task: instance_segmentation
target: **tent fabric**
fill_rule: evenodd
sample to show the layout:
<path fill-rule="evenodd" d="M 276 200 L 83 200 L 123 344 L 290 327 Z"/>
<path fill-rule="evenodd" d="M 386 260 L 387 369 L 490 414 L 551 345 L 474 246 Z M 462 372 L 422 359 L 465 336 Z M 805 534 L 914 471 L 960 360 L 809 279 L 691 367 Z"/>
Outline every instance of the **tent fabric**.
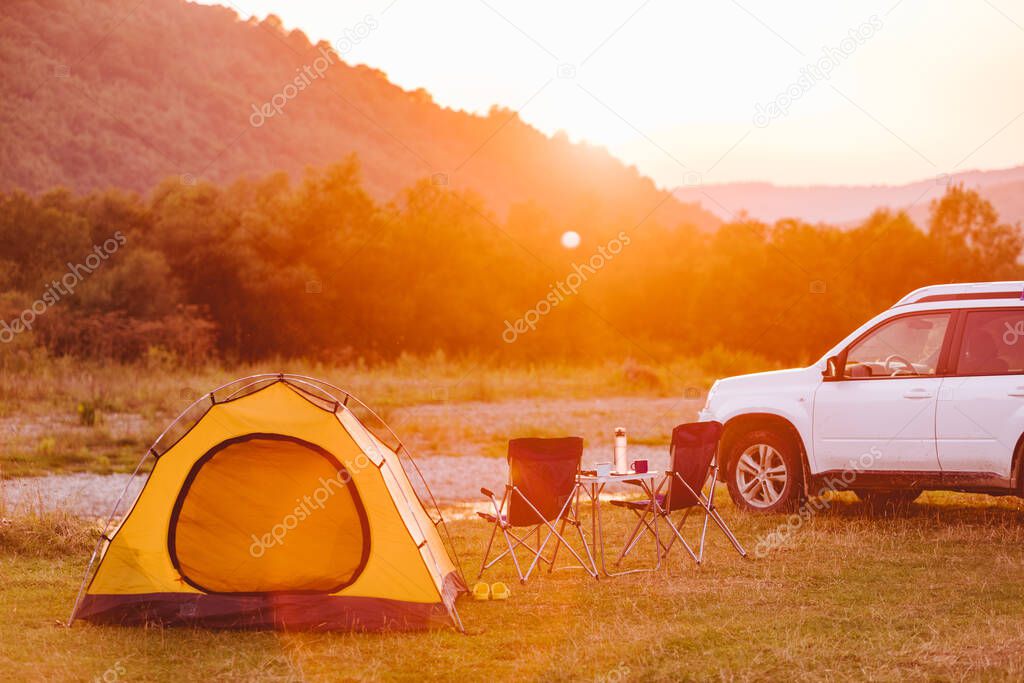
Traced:
<path fill-rule="evenodd" d="M 196 627 L 234 629 L 258 629 L 344 631 L 406 631 L 453 626 L 452 616 L 443 603 L 417 603 L 379 598 L 333 596 L 287 593 L 255 595 L 155 593 L 124 595 L 94 595 L 85 600 L 75 618 L 101 624 L 128 626 L 143 626 L 154 623 L 166 627 Z M 454 573 L 446 579 L 446 593 L 465 592 L 464 588 L 456 587 L 460 581 Z"/>
<path fill-rule="evenodd" d="M 193 425 L 168 428 L 175 441 L 164 442 L 151 474 L 126 518 L 112 535 L 71 619 L 98 623 L 188 625 L 230 628 L 275 628 L 345 630 L 407 630 L 459 624 L 454 601 L 467 588 L 434 523 L 417 496 L 396 453 L 371 434 L 340 401 L 312 395 L 306 383 L 281 377 L 218 403 L 215 399 Z"/>

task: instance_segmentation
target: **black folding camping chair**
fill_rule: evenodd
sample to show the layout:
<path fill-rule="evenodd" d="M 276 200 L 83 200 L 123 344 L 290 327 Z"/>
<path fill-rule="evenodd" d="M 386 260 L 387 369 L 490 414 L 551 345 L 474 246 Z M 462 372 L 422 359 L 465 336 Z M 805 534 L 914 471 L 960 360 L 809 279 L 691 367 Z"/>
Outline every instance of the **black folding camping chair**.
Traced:
<path fill-rule="evenodd" d="M 579 437 L 558 438 L 522 438 L 510 440 L 508 450 L 509 479 L 500 502 L 490 490 L 482 487 L 481 492 L 491 500 L 495 512 L 477 512 L 480 516 L 494 525 L 478 578 L 489 568 L 507 556 L 511 557 L 520 581 L 525 582 L 541 561 L 553 569 L 558 548 L 564 545 L 586 571 L 596 578 L 596 567 L 578 518 L 578 488 L 577 481 L 583 450 L 583 439 Z M 566 525 L 573 527 L 580 538 L 587 561 L 568 542 L 564 534 Z M 507 548 L 488 561 L 498 531 L 502 532 Z M 523 550 L 531 560 L 527 569 L 523 571 L 517 553 Z M 556 542 L 551 558 L 545 557 L 544 550 L 553 538 Z"/>
<path fill-rule="evenodd" d="M 697 564 L 702 562 L 709 519 L 718 526 L 741 556 L 746 557 L 747 553 L 721 517 L 714 503 L 715 485 L 718 475 L 717 450 L 723 425 L 715 421 L 680 424 L 673 429 L 670 450 L 671 470 L 665 473 L 669 480 L 665 494 L 656 495 L 652 505 L 652 500 L 613 500 L 611 504 L 629 509 L 637 515 L 638 521 L 618 559 L 619 563 L 632 551 L 644 534 L 651 534 L 667 556 L 674 543 L 678 540 Z M 704 515 L 697 552 L 686 541 L 682 532 L 688 517 L 695 510 L 703 510 Z M 654 529 L 659 518 L 665 522 L 672 533 L 668 543 L 664 543 Z M 680 511 L 684 512 L 678 524 L 673 522 L 672 514 Z"/>

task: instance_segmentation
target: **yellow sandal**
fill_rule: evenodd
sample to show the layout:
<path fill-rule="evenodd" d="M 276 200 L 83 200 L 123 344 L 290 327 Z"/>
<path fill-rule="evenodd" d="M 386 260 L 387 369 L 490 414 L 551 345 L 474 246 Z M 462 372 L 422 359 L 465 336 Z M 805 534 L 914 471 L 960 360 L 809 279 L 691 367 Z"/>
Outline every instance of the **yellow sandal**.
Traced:
<path fill-rule="evenodd" d="M 486 582 L 477 582 L 474 586 L 472 590 L 473 599 L 477 601 L 488 601 L 491 597 L 491 587 Z"/>

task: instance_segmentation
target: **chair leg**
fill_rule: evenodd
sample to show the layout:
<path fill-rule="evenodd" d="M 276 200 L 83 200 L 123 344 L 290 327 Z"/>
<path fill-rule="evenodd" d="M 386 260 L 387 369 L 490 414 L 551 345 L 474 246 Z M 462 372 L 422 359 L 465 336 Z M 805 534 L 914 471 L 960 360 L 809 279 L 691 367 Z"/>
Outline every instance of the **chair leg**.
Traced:
<path fill-rule="evenodd" d="M 580 567 L 596 578 L 597 573 L 595 560 L 576 516 L 574 502 L 578 505 L 579 492 L 567 499 L 558 518 L 559 528 L 550 521 L 544 519 L 539 510 L 514 486 L 509 486 L 500 504 L 492 497 L 497 519 L 488 542 L 477 578 L 481 578 L 485 571 L 506 557 L 510 555 L 521 583 L 525 583 L 540 563 L 549 564 L 549 572 L 554 569 L 560 547 L 564 545 L 577 561 Z M 543 520 L 520 536 L 513 532 L 511 528 L 501 521 L 501 510 L 505 508 L 511 495 L 519 495 L 528 506 Z M 569 544 L 564 535 L 566 523 L 575 526 L 588 560 L 586 560 Z M 516 548 L 523 548 L 534 556 L 524 572 L 518 558 Z M 500 528 L 507 548 L 491 558 L 496 535 Z M 553 537 L 555 538 L 555 546 L 550 560 L 543 555 Z M 536 547 L 531 547 L 528 539 L 534 534 Z M 547 527 L 547 533 L 541 541 L 542 527 Z"/>
<path fill-rule="evenodd" d="M 505 529 L 502 530 L 509 549 L 509 554 L 510 554 L 518 576 L 519 576 L 521 582 L 525 581 L 524 577 L 512 544 L 509 538 L 509 535 Z"/>
<path fill-rule="evenodd" d="M 678 524 L 673 524 L 671 517 L 671 513 L 666 513 L 666 521 L 669 525 L 674 527 L 673 531 L 679 533 L 673 533 L 667 546 L 663 546 L 667 556 L 678 537 L 681 538 L 682 530 L 685 526 L 687 520 L 692 508 L 688 508 L 684 512 Z"/>
<path fill-rule="evenodd" d="M 637 518 L 637 522 L 627 539 L 621 552 L 615 563 L 617 567 L 622 561 L 633 549 L 639 541 L 645 521 L 646 512 L 641 513 L 631 508 L 629 509 Z"/>
<path fill-rule="evenodd" d="M 572 553 L 579 563 L 578 568 L 575 564 L 568 566 L 564 569 L 582 568 L 596 578 L 596 565 L 588 543 L 582 529 L 582 526 L 578 520 L 572 520 L 564 518 L 561 523 L 558 531 L 554 533 L 555 540 L 555 547 L 551 559 L 541 558 L 543 562 L 549 563 L 549 574 L 554 571 L 559 549 L 563 546 Z M 587 562 L 577 553 L 573 549 L 565 537 L 565 528 L 566 524 L 575 528 L 587 557 Z"/>
<path fill-rule="evenodd" d="M 588 559 L 590 563 L 589 566 L 580 554 L 563 538 L 562 541 L 566 548 L 573 556 L 582 568 L 595 578 L 599 578 L 596 569 L 596 565 L 581 528 L 574 524 L 583 544 Z"/>
<path fill-rule="evenodd" d="M 706 534 L 707 532 L 709 519 L 714 508 L 714 498 L 716 490 L 715 482 L 717 481 L 718 468 L 715 464 L 711 470 L 709 493 L 703 497 L 703 501 L 705 510 L 705 516 L 703 522 L 700 542 L 699 555 L 702 561 L 704 551 Z M 699 501 L 702 496 L 698 496 Z"/>
<path fill-rule="evenodd" d="M 513 494 L 518 494 L 526 505 L 530 507 L 542 522 L 537 527 L 537 538 L 540 546 L 535 550 L 535 556 L 521 581 L 525 583 L 539 561 L 543 559 L 547 562 L 543 557 L 543 552 L 552 536 L 555 536 L 587 571 L 595 575 L 585 564 L 582 558 L 558 531 L 552 522 L 546 519 L 533 503 L 513 486 L 511 490 Z M 572 511 L 573 497 L 569 496 L 566 500 L 555 520 L 562 520 Z M 546 526 L 549 531 L 542 542 L 540 542 L 540 526 Z"/>
<path fill-rule="evenodd" d="M 545 537 L 542 543 L 539 542 L 540 536 L 540 526 L 537 527 L 537 538 L 539 544 L 535 552 L 535 556 L 526 572 L 525 576 L 521 577 L 521 582 L 525 583 L 542 557 L 545 548 L 553 533 L 556 534 L 554 527 L 549 523 L 547 524 L 550 528 L 549 532 Z"/>
<path fill-rule="evenodd" d="M 478 578 L 482 577 L 483 572 L 496 564 L 507 556 L 511 556 L 518 575 L 522 576 L 521 568 L 518 563 L 518 557 L 515 552 L 515 548 L 524 547 L 531 552 L 535 552 L 529 546 L 524 539 L 518 537 L 506 528 L 501 529 L 507 548 L 501 552 L 497 554 L 488 562 L 489 552 L 485 557 L 484 563 Z"/>
<path fill-rule="evenodd" d="M 548 527 L 548 533 L 540 547 L 540 554 L 549 541 L 554 537 L 559 540 L 557 542 L 565 546 L 566 550 L 571 553 L 578 563 L 582 567 L 593 576 L 597 576 L 596 570 L 592 569 L 593 563 L 593 559 L 584 537 L 583 540 L 584 548 L 591 562 L 591 566 L 589 566 L 580 555 L 556 528 L 551 522 L 544 521 L 544 525 Z M 582 539 L 582 530 L 578 525 L 573 524 L 577 529 Z M 527 578 L 534 567 L 532 566 L 527 572 Z"/>
<path fill-rule="evenodd" d="M 571 546 L 559 536 L 559 542 L 564 543 L 566 547 L 579 562 L 581 567 L 595 579 L 601 578 L 597 571 L 597 563 L 587 541 L 587 537 L 583 531 L 583 523 L 580 518 L 580 492 L 581 488 L 578 484 L 573 494 L 569 499 L 571 503 L 562 519 L 575 527 L 584 551 L 590 564 L 585 563 L 582 557 L 573 551 Z M 552 558 L 552 567 L 554 567 L 554 558 Z M 555 551 L 559 550 L 556 545 Z"/>
<path fill-rule="evenodd" d="M 714 498 L 716 490 L 716 483 L 719 471 L 717 464 L 714 460 L 703 485 L 696 492 L 676 473 L 675 478 L 687 488 L 697 500 L 696 505 L 702 508 L 705 513 L 700 537 L 699 552 L 695 559 L 699 565 L 702 561 L 709 518 L 717 524 L 729 539 L 734 547 L 742 556 L 746 557 L 746 552 L 721 518 L 714 505 Z M 709 486 L 709 493 L 704 495 L 704 488 Z"/>
<path fill-rule="evenodd" d="M 580 538 L 590 564 L 589 567 L 584 564 L 584 569 L 593 576 L 593 578 L 598 579 L 599 575 L 597 569 L 596 562 L 588 544 L 581 525 L 578 519 L 574 525 Z"/>
<path fill-rule="evenodd" d="M 708 518 L 711 518 L 726 536 L 735 549 L 742 557 L 746 557 L 747 553 L 731 531 L 718 512 L 714 503 L 714 499 L 716 491 L 715 482 L 717 481 L 718 467 L 716 462 L 712 471 L 710 491 L 706 496 L 698 496 L 700 502 L 706 513 L 704 528 L 706 532 Z M 703 534 L 701 553 L 703 553 Z"/>
<path fill-rule="evenodd" d="M 579 499 L 579 491 L 568 498 L 558 517 L 553 520 L 544 519 L 542 513 L 514 486 L 508 486 L 505 497 L 500 505 L 494 501 L 498 516 L 512 495 L 519 495 L 525 504 L 531 508 L 542 521 L 519 536 L 511 528 L 500 521 L 496 522 L 486 549 L 478 578 L 489 568 L 510 554 L 520 582 L 525 583 L 540 563 L 549 564 L 549 572 L 554 569 L 560 548 L 564 545 L 584 570 L 594 577 L 598 577 L 594 556 L 583 532 L 576 513 Z M 571 545 L 565 537 L 566 523 L 575 527 L 582 543 L 587 560 Z M 494 549 L 495 536 L 500 527 L 507 548 L 492 558 L 491 553 Z M 534 555 L 524 572 L 517 555 L 516 548 L 522 548 Z M 545 556 L 545 552 L 553 538 L 555 546 L 550 559 Z M 531 536 L 535 536 L 536 547 L 531 547 L 529 540 Z M 546 534 L 542 534 L 542 527 L 546 527 Z"/>
<path fill-rule="evenodd" d="M 747 552 L 733 534 L 731 530 L 720 516 L 716 509 L 712 508 L 711 513 L 712 518 L 740 555 L 742 557 L 747 557 Z"/>
<path fill-rule="evenodd" d="M 706 508 L 702 526 L 698 554 L 698 563 L 702 562 L 705 544 L 706 535 L 708 527 L 708 522 L 710 517 L 710 513 Z"/>
<path fill-rule="evenodd" d="M 678 525 L 672 523 L 670 516 L 665 517 L 673 536 L 666 550 L 666 554 L 677 539 L 680 542 L 697 565 L 700 565 L 701 561 L 700 559 L 683 536 L 680 530 L 685 523 L 691 509 L 687 509 L 680 521 Z"/>
<path fill-rule="evenodd" d="M 638 517 L 638 522 L 630 536 L 628 538 L 625 546 L 615 564 L 617 566 L 633 551 L 645 532 L 654 536 L 656 545 L 655 549 L 659 560 L 661 556 L 661 550 L 665 548 L 660 539 L 657 529 L 657 517 L 664 514 L 659 510 L 654 511 L 646 510 L 642 513 L 634 512 Z M 652 520 L 648 522 L 647 516 L 653 516 Z"/>
<path fill-rule="evenodd" d="M 561 538 L 564 533 L 565 524 L 567 520 L 563 518 L 560 524 L 558 539 L 556 542 L 554 550 L 552 555 L 548 572 L 550 574 L 554 570 L 559 548 L 561 545 Z"/>

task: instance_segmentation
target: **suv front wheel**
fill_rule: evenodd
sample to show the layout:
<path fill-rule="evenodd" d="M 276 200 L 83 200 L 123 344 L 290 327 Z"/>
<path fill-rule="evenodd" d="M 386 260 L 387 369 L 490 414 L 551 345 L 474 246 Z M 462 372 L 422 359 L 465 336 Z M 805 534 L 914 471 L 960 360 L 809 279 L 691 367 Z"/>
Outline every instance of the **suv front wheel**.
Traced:
<path fill-rule="evenodd" d="M 727 485 L 731 498 L 738 507 L 754 512 L 769 513 L 788 511 L 792 509 L 799 498 L 801 489 L 801 472 L 799 454 L 789 438 L 771 429 L 759 429 L 748 433 L 732 442 L 727 455 Z"/>

